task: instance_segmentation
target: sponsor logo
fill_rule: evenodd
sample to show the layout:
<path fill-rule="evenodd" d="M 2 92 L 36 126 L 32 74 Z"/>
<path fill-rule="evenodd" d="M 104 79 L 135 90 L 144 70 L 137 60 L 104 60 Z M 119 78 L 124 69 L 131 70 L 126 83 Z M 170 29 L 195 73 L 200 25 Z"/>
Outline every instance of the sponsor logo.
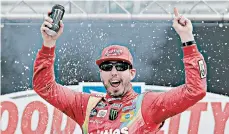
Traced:
<path fill-rule="evenodd" d="M 96 115 L 97 114 L 97 110 L 96 109 L 92 109 L 90 113 L 90 117 L 92 117 Z"/>
<path fill-rule="evenodd" d="M 112 129 L 100 131 L 98 129 L 97 134 L 130 134 L 128 132 L 128 128 L 126 127 L 124 127 L 120 129 L 113 129 L 115 130 Z M 90 133 L 89 132 L 89 134 L 90 134 Z"/>
<path fill-rule="evenodd" d="M 105 117 L 107 113 L 107 110 L 99 110 L 98 115 L 97 113 L 97 117 Z"/>
<path fill-rule="evenodd" d="M 121 104 L 119 104 L 115 103 L 111 105 L 112 106 L 110 107 L 119 108 L 123 105 Z"/>
<path fill-rule="evenodd" d="M 117 100 L 121 100 L 121 98 L 108 98 L 107 101 L 109 102 Z"/>
<path fill-rule="evenodd" d="M 111 120 L 115 120 L 118 116 L 118 111 L 116 109 L 112 109 L 110 110 L 109 119 Z"/>
<path fill-rule="evenodd" d="M 96 107 L 99 108 L 103 108 L 108 105 L 101 101 L 100 101 L 97 105 Z"/>
<path fill-rule="evenodd" d="M 199 60 L 198 62 L 199 66 L 200 74 L 201 79 L 206 78 L 206 70 L 204 65 L 204 61 L 203 60 Z"/>
<path fill-rule="evenodd" d="M 134 111 L 131 111 L 127 113 L 122 113 L 120 122 L 126 122 L 132 120 L 134 115 Z"/>
<path fill-rule="evenodd" d="M 136 108 L 136 104 L 132 104 L 134 105 L 127 106 L 122 109 L 123 112 L 128 110 L 132 110 Z"/>
<path fill-rule="evenodd" d="M 120 49 L 114 48 L 110 48 L 112 49 L 107 50 L 105 54 L 105 56 L 118 56 L 122 54 L 124 52 Z"/>

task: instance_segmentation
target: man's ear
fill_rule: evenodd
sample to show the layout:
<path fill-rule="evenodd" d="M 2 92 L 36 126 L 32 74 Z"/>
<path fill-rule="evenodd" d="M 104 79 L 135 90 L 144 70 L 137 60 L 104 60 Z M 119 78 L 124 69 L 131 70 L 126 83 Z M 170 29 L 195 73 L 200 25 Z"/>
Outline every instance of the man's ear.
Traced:
<path fill-rule="evenodd" d="M 135 78 L 136 74 L 136 69 L 130 69 L 131 79 L 132 80 Z"/>

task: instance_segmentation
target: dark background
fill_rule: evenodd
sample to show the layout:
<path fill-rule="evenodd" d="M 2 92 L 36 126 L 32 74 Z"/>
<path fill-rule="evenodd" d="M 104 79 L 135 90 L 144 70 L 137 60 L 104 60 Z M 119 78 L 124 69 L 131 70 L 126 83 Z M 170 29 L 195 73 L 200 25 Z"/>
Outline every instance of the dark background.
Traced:
<path fill-rule="evenodd" d="M 137 74 L 134 82 L 144 82 L 148 85 L 177 86 L 184 83 L 184 68 L 182 60 L 183 54 L 179 37 L 172 27 L 172 21 L 113 21 L 92 20 L 76 21 L 67 21 L 66 19 L 64 32 L 57 42 L 55 69 L 56 77 L 57 82 L 66 85 L 78 84 L 78 82 L 100 82 L 98 68 L 95 63 L 103 48 L 111 44 L 120 44 L 128 47 L 132 53 L 134 58 L 134 66 L 137 70 Z M 40 32 L 40 26 L 43 21 L 22 21 L 2 20 L 1 37 L 1 94 L 5 94 L 19 91 L 30 90 L 32 86 L 33 64 L 36 54 L 41 47 L 42 43 L 42 38 Z M 229 90 L 229 22 L 205 22 L 193 22 L 194 28 L 194 35 L 200 51 L 204 56 L 208 66 L 208 92 L 213 92 L 229 96 Z"/>

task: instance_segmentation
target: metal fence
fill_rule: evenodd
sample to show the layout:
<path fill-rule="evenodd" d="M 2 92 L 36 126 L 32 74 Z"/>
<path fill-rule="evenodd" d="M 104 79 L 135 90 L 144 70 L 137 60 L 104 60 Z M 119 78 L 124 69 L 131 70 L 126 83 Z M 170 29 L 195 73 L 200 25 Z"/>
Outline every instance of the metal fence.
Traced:
<path fill-rule="evenodd" d="M 61 4 L 65 6 L 66 10 L 65 19 L 104 19 L 108 20 L 110 19 L 114 19 L 153 20 L 167 20 L 173 18 L 173 8 L 178 7 L 181 13 L 193 20 L 212 20 L 225 21 L 229 20 L 229 1 L 223 0 L 225 1 L 200 0 L 190 1 L 192 0 L 182 1 L 173 0 L 171 1 L 162 0 L 140 1 L 118 1 L 114 0 L 98 1 L 74 1 L 70 0 L 64 1 L 38 1 L 34 0 L 26 1 L 22 0 L 16 1 L 9 1 L 3 0 L 1 4 L 2 5 L 1 16 L 2 18 L 13 19 L 35 19 L 35 18 L 39 19 L 43 18 L 46 14 L 49 9 L 55 4 Z"/>

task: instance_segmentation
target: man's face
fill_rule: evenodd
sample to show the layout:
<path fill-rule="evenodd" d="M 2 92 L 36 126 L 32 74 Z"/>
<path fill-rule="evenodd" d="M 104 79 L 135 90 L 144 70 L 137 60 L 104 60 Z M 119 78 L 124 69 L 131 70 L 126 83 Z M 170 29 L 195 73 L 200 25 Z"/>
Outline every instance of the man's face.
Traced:
<path fill-rule="evenodd" d="M 100 76 L 103 83 L 106 89 L 108 94 L 109 94 L 113 97 L 121 97 L 131 88 L 131 84 L 130 81 L 135 77 L 136 71 L 135 69 L 131 69 L 131 66 L 127 63 L 123 62 L 111 61 L 107 61 L 109 62 L 105 62 L 100 65 Z"/>

